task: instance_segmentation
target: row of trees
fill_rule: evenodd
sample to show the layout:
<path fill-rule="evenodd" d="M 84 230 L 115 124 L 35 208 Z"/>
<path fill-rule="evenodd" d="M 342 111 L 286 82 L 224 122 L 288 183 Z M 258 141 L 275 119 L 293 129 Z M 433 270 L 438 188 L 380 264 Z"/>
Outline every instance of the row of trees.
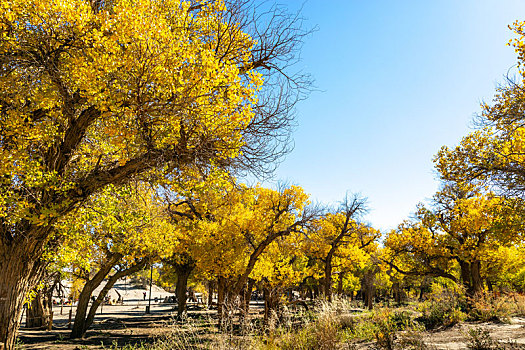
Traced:
<path fill-rule="evenodd" d="M 302 188 L 295 186 L 282 186 L 276 190 L 257 186 L 251 187 L 238 183 L 222 171 L 154 187 L 143 184 L 116 188 L 111 187 L 77 212 L 74 218 L 77 225 L 57 256 L 65 255 L 63 269 L 74 272 L 75 278 L 85 281 L 80 297 L 72 337 L 82 336 L 91 324 L 96 310 L 115 281 L 155 262 L 162 264 L 164 273 L 175 275 L 179 317 L 184 318 L 188 280 L 207 286 L 209 295 L 217 290 L 219 323 L 226 311 L 225 307 L 235 307 L 237 311 L 246 311 L 253 289 L 263 292 L 265 298 L 266 316 L 294 291 L 310 297 L 321 295 L 328 300 L 332 298 L 333 285 L 337 283 L 337 293 L 354 296 L 357 291 L 370 309 L 377 291 L 384 298 L 401 302 L 408 289 L 426 291 L 432 282 L 443 278 L 464 286 L 468 296 L 473 297 L 486 287 L 524 291 L 525 262 L 522 241 L 523 207 L 516 198 L 506 198 L 490 192 L 449 183 L 438 193 L 429 207 L 419 206 L 414 220 L 406 222 L 382 237 L 380 232 L 359 221 L 360 215 L 366 211 L 365 200 L 357 196 L 347 196 L 340 206 L 331 210 L 311 204 Z M 87 308 L 93 291 L 105 280 L 105 285 L 88 312 Z M 71 229 L 69 222 L 64 228 Z"/>
<path fill-rule="evenodd" d="M 218 292 L 218 313 L 220 321 L 226 311 L 223 307 L 235 305 L 240 310 L 246 310 L 254 285 L 264 291 L 268 312 L 278 307 L 282 295 L 300 285 L 307 286 L 309 280 L 322 280 L 323 294 L 330 300 L 334 276 L 338 276 L 341 287 L 345 274 L 362 268 L 377 245 L 378 231 L 358 221 L 358 217 L 364 210 L 364 200 L 356 196 L 347 198 L 339 208 L 330 211 L 311 204 L 303 189 L 297 186 L 281 186 L 277 191 L 259 186 L 249 187 L 227 179 L 223 173 L 213 173 L 198 181 L 178 181 L 162 187 L 155 187 L 139 184 L 117 187 L 111 186 L 88 202 L 60 227 L 69 232 L 62 235 L 68 238 L 54 256 L 54 260 L 46 270 L 49 274 L 58 272 L 65 276 L 71 275 L 83 285 L 79 299 L 71 337 L 82 337 L 92 323 L 98 307 L 117 280 L 143 269 L 147 264 L 158 263 L 175 275 L 179 318 L 184 318 L 188 279 L 199 280 Z M 45 310 L 32 316 L 45 322 L 48 318 Z M 101 285 L 102 289 L 95 297 L 92 292 Z M 97 298 L 90 303 L 92 296 Z"/>

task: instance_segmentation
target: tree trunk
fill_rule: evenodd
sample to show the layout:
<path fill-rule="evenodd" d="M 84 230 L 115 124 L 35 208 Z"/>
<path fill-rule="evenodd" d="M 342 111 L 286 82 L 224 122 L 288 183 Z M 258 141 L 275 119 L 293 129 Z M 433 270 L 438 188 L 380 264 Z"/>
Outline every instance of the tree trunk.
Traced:
<path fill-rule="evenodd" d="M 27 244 L 21 244 L 15 243 L 11 245 L 7 245 L 0 241 L 0 349 L 7 350 L 12 350 L 14 347 L 16 336 L 20 323 L 25 298 L 39 280 L 46 265 L 37 258 L 39 254 L 31 254 L 31 247 L 35 250 L 39 249 Z"/>
<path fill-rule="evenodd" d="M 208 303 L 207 301 L 208 308 L 212 308 L 211 307 L 213 303 L 214 284 L 214 283 L 215 282 L 211 281 L 212 280 L 208 281 Z"/>
<path fill-rule="evenodd" d="M 223 329 L 224 315 L 225 291 L 226 285 L 225 277 L 219 276 L 218 279 L 217 287 L 218 291 L 217 310 L 218 314 L 218 323 L 219 329 Z"/>
<path fill-rule="evenodd" d="M 398 281 L 397 281 L 392 284 L 392 289 L 395 303 L 398 305 L 401 303 L 401 296 L 400 289 L 400 285 Z"/>
<path fill-rule="evenodd" d="M 46 290 L 39 290 L 31 302 L 31 305 L 27 308 L 26 313 L 26 328 L 36 328 L 47 329 L 51 317 L 50 298 Z"/>
<path fill-rule="evenodd" d="M 337 294 L 342 295 L 343 293 L 343 286 L 344 272 L 340 272 L 339 275 L 338 283 L 337 288 Z"/>
<path fill-rule="evenodd" d="M 100 283 L 96 284 L 92 282 L 92 280 L 86 282 L 80 294 L 75 315 L 73 327 L 70 336 L 73 339 L 82 337 L 85 333 L 86 328 L 85 325 L 85 321 L 88 308 L 92 293 L 94 290 Z M 73 302 L 73 300 L 70 301 Z"/>
<path fill-rule="evenodd" d="M 188 279 L 195 266 L 194 262 L 189 262 L 191 263 L 177 264 L 173 265 L 176 271 L 177 275 L 176 291 L 177 301 L 177 319 L 182 320 L 186 311 L 187 297 L 187 289 Z"/>
<path fill-rule="evenodd" d="M 270 293 L 269 289 L 265 286 L 266 287 L 263 287 L 264 308 L 264 323 L 267 324 L 268 324 L 269 319 L 270 315 L 271 307 Z"/>
<path fill-rule="evenodd" d="M 490 292 L 493 292 L 493 285 L 490 279 L 486 279 L 486 281 L 487 287 Z"/>
<path fill-rule="evenodd" d="M 249 306 L 252 294 L 253 289 L 255 284 L 255 280 L 250 278 L 248 281 L 247 287 L 245 291 L 244 298 L 244 311 L 247 315 L 249 311 Z"/>
<path fill-rule="evenodd" d="M 98 308 L 102 303 L 104 299 L 116 282 L 118 280 L 124 277 L 132 274 L 142 270 L 149 260 L 147 258 L 143 258 L 132 265 L 129 268 L 119 271 L 110 277 L 98 296 L 92 304 L 90 308 L 89 312 L 84 323 L 84 332 L 82 335 L 82 337 L 92 324 Z"/>
<path fill-rule="evenodd" d="M 481 271 L 481 264 L 479 260 L 476 260 L 470 263 L 465 261 L 460 261 L 461 275 L 463 283 L 466 288 L 466 292 L 467 296 L 472 297 L 483 289 L 482 284 Z"/>
<path fill-rule="evenodd" d="M 462 282 L 464 286 L 466 289 L 466 294 L 470 296 L 472 295 L 472 287 L 471 280 L 470 265 L 469 263 L 464 261 L 459 261 L 461 276 Z"/>
<path fill-rule="evenodd" d="M 265 302 L 265 306 L 264 321 L 267 325 L 272 315 L 273 310 L 277 316 L 280 317 L 280 298 L 282 290 L 278 287 L 272 288 L 265 286 L 264 285 L 263 290 Z"/>
<path fill-rule="evenodd" d="M 72 330 L 70 337 L 72 339 L 83 337 L 88 327 L 86 323 L 86 316 L 93 291 L 101 284 L 106 276 L 110 273 L 112 269 L 124 255 L 118 253 L 114 253 L 109 256 L 107 261 L 102 266 L 92 279 L 87 280 L 80 294 Z"/>
<path fill-rule="evenodd" d="M 319 285 L 319 283 L 316 283 L 313 287 L 313 298 L 315 299 L 319 298 L 320 293 L 319 288 L 320 290 Z"/>
<path fill-rule="evenodd" d="M 325 297 L 327 301 L 332 301 L 331 289 L 332 275 L 332 254 L 328 254 L 327 258 L 326 259 L 324 273 L 325 271 L 324 286 L 324 291 Z"/>
<path fill-rule="evenodd" d="M 373 309 L 373 299 L 375 290 L 374 283 L 375 278 L 375 273 L 373 270 L 369 270 L 365 272 L 362 284 L 362 286 L 364 298 L 365 307 L 366 307 L 371 310 Z"/>
<path fill-rule="evenodd" d="M 481 276 L 481 262 L 478 260 L 474 260 L 476 261 L 471 262 L 471 273 L 472 285 L 473 295 L 477 294 L 483 290 L 483 284 Z"/>

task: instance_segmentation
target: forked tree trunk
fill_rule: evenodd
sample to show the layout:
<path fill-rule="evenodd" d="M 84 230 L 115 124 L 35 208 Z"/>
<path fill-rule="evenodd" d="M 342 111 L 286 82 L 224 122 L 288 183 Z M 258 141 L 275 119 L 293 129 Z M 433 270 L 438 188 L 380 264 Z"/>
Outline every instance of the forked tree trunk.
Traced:
<path fill-rule="evenodd" d="M 84 336 L 86 332 L 92 324 L 98 308 L 102 303 L 105 297 L 116 282 L 117 280 L 141 270 L 146 264 L 148 260 L 143 258 L 126 269 L 119 271 L 110 277 L 97 297 L 87 312 L 93 291 L 102 283 L 104 279 L 111 271 L 122 257 L 121 253 L 116 253 L 111 256 L 109 261 L 103 266 L 91 280 L 87 281 L 80 295 L 72 331 L 70 337 L 72 338 L 79 338 Z"/>
<path fill-rule="evenodd" d="M 476 294 L 482 291 L 483 287 L 481 275 L 481 264 L 479 260 L 476 260 L 472 262 L 460 261 L 461 276 L 463 283 L 466 288 L 466 292 L 467 296 L 472 297 Z"/>
<path fill-rule="evenodd" d="M 277 312 L 280 305 L 280 294 L 277 289 L 272 289 L 264 285 L 263 289 L 263 293 L 265 302 L 264 323 L 267 324 L 272 316 L 272 312 Z"/>
<path fill-rule="evenodd" d="M 123 256 L 121 253 L 114 253 L 108 257 L 108 259 L 105 264 L 101 267 L 94 277 L 86 282 L 80 294 L 75 316 L 74 322 L 70 338 L 79 338 L 83 336 L 87 330 L 86 319 L 87 312 L 93 291 L 101 284 L 104 279 Z"/>
<path fill-rule="evenodd" d="M 40 279 L 43 270 L 45 266 L 40 260 L 36 258 L 40 254 L 32 254 L 30 249 L 35 248 L 28 244 L 15 244 L 8 246 L 0 244 L 0 349 L 5 350 L 12 350 L 14 347 L 16 336 L 20 324 L 24 301 L 29 292 Z"/>
<path fill-rule="evenodd" d="M 119 279 L 137 272 L 143 269 L 146 264 L 148 260 L 146 259 L 142 259 L 129 267 L 129 268 L 119 271 L 110 277 L 98 296 L 93 303 L 86 318 L 84 328 L 84 334 L 87 329 L 92 325 L 97 310 L 110 290 Z"/>

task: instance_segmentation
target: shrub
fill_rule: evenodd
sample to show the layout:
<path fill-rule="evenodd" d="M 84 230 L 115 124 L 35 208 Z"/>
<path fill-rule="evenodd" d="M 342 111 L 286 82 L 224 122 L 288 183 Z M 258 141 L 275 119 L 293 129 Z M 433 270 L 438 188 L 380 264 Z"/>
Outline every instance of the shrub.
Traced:
<path fill-rule="evenodd" d="M 432 287 L 432 292 L 428 295 L 428 299 L 422 303 L 420 305 L 418 309 L 422 314 L 417 320 L 423 324 L 426 329 L 434 329 L 440 327 L 450 327 L 466 318 L 466 314 L 461 310 L 466 308 L 465 296 L 460 288 L 448 288 L 435 284 Z"/>
<path fill-rule="evenodd" d="M 372 319 L 375 326 L 375 330 L 374 334 L 376 341 L 377 346 L 381 349 L 390 350 L 394 350 L 394 342 L 396 338 L 396 333 L 398 330 L 394 321 L 392 315 L 388 309 L 384 309 L 379 311 L 374 315 Z"/>
<path fill-rule="evenodd" d="M 405 332 L 401 333 L 398 344 L 400 349 L 407 350 L 433 350 L 438 348 L 428 345 L 424 342 L 422 334 L 420 330 L 414 329 L 410 329 Z"/>
<path fill-rule="evenodd" d="M 512 301 L 513 299 L 512 308 L 512 312 L 511 310 L 512 315 L 517 316 L 525 316 L 525 296 L 515 293 L 511 295 Z"/>
<path fill-rule="evenodd" d="M 491 338 L 488 330 L 484 330 L 481 328 L 473 328 L 468 330 L 467 337 L 467 349 L 472 350 L 503 350 L 506 349 L 496 341 Z"/>
<path fill-rule="evenodd" d="M 481 292 L 469 299 L 470 303 L 469 318 L 473 320 L 485 322 L 492 321 L 507 323 L 510 323 L 510 316 L 512 312 L 513 306 L 512 307 L 513 302 L 508 296 L 496 296 L 490 292 Z"/>

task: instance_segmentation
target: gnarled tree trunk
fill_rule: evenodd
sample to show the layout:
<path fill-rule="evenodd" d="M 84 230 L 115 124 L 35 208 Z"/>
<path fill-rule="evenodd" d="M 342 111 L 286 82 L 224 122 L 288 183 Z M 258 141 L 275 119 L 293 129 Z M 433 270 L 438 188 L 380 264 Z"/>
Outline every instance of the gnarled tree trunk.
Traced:
<path fill-rule="evenodd" d="M 458 262 L 460 265 L 462 282 L 466 288 L 466 293 L 469 297 L 473 297 L 474 295 L 482 291 L 483 287 L 481 275 L 481 263 L 478 259 L 471 262 L 463 261 Z"/>
<path fill-rule="evenodd" d="M 0 349 L 10 350 L 14 349 L 16 333 L 20 325 L 24 301 L 29 292 L 36 284 L 40 279 L 45 266 L 43 262 L 36 257 L 40 254 L 34 254 L 35 245 L 18 243 L 11 245 L 0 242 Z"/>
<path fill-rule="evenodd" d="M 52 309 L 53 303 L 52 299 L 54 290 L 60 285 L 61 276 L 59 272 L 51 273 L 45 271 L 42 281 L 44 284 L 43 288 L 38 290 L 34 298 L 31 302 L 31 305 L 27 308 L 26 315 L 26 328 L 45 328 L 52 327 Z"/>

